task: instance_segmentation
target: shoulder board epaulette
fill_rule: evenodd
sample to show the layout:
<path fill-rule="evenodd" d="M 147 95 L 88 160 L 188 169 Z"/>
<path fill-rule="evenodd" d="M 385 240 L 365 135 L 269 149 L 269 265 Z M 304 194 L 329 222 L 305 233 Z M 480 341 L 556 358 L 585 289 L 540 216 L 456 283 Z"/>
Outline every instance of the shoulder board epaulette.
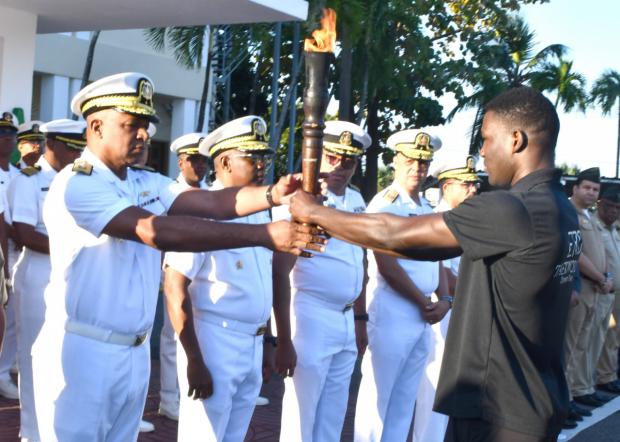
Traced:
<path fill-rule="evenodd" d="M 392 189 L 385 193 L 385 194 L 383 198 L 391 203 L 394 202 L 397 198 L 399 194 L 397 190 Z"/>
<path fill-rule="evenodd" d="M 72 171 L 75 172 L 86 175 L 90 175 L 92 174 L 93 166 L 89 163 L 86 161 L 82 159 L 76 159 L 73 164 Z"/>
<path fill-rule="evenodd" d="M 157 172 L 155 169 L 149 166 L 143 165 L 134 165 L 129 167 L 134 170 L 139 170 L 151 172 Z"/>
<path fill-rule="evenodd" d="M 359 193 L 361 193 L 361 192 L 360 188 L 350 183 L 350 184 L 347 186 L 351 189 Z"/>
<path fill-rule="evenodd" d="M 40 171 L 41 170 L 40 166 L 36 165 L 34 166 L 30 166 L 20 170 L 21 173 L 29 177 L 34 175 Z"/>

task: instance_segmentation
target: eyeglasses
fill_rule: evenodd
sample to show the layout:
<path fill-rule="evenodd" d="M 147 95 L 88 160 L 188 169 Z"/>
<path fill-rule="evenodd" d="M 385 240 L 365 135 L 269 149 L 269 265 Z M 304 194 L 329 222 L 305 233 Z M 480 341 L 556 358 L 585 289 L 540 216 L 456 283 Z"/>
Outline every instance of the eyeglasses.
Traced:
<path fill-rule="evenodd" d="M 416 162 L 418 166 L 418 168 L 423 168 L 428 169 L 430 165 L 431 161 L 427 160 L 417 159 L 411 158 L 399 152 L 398 154 L 401 158 L 401 160 L 402 164 L 406 167 L 412 167 Z"/>
<path fill-rule="evenodd" d="M 246 159 L 250 161 L 254 167 L 260 167 L 265 170 L 270 168 L 273 164 L 274 154 L 254 153 L 238 153 L 230 155 L 231 158 L 242 158 Z"/>
<path fill-rule="evenodd" d="M 350 169 L 354 168 L 357 164 L 357 158 L 349 156 L 336 155 L 324 153 L 325 158 L 330 166 L 336 166 L 340 165 L 344 169 Z"/>
<path fill-rule="evenodd" d="M 455 180 L 451 181 L 450 181 L 446 184 L 451 185 L 458 185 L 462 187 L 470 188 L 474 188 L 477 190 L 481 189 L 480 188 L 480 183 L 478 182 L 467 182 Z"/>

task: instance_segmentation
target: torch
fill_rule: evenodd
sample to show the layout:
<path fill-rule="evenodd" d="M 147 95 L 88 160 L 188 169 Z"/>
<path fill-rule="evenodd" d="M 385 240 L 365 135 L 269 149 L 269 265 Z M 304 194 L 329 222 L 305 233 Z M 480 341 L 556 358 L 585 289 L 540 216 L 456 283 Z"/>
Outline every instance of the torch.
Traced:
<path fill-rule="evenodd" d="M 328 93 L 328 76 L 330 63 L 334 57 L 333 53 L 336 39 L 336 14 L 334 10 L 327 8 L 324 12 L 321 22 L 321 29 L 313 31 L 312 38 L 305 39 L 304 47 L 306 84 L 303 94 L 303 100 L 304 120 L 302 124 L 303 141 L 302 146 L 302 187 L 304 191 L 314 194 L 318 192 L 317 186 L 323 145 L 324 117 L 329 98 Z"/>

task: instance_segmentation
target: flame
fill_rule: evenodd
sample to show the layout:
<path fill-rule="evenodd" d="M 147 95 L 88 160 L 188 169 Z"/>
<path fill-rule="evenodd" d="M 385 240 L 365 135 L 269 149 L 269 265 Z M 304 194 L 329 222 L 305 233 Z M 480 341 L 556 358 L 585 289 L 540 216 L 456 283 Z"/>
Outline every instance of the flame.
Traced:
<path fill-rule="evenodd" d="M 334 52 L 336 37 L 336 13 L 334 9 L 326 8 L 323 12 L 323 16 L 321 20 L 321 28 L 312 32 L 312 38 L 305 39 L 304 46 L 304 51 L 311 52 Z"/>

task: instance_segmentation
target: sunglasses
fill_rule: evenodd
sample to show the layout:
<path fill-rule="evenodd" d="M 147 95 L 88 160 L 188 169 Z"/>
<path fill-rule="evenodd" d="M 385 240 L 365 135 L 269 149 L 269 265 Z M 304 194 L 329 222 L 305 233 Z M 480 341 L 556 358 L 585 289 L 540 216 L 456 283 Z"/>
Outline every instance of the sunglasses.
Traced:
<path fill-rule="evenodd" d="M 229 156 L 232 158 L 243 158 L 251 162 L 254 167 L 260 166 L 264 169 L 268 169 L 272 166 L 274 158 L 274 154 L 254 153 L 238 153 Z"/>
<path fill-rule="evenodd" d="M 336 166 L 340 165 L 344 169 L 350 169 L 354 168 L 357 164 L 357 159 L 356 157 L 336 155 L 325 153 L 324 155 L 327 162 L 330 166 Z"/>

